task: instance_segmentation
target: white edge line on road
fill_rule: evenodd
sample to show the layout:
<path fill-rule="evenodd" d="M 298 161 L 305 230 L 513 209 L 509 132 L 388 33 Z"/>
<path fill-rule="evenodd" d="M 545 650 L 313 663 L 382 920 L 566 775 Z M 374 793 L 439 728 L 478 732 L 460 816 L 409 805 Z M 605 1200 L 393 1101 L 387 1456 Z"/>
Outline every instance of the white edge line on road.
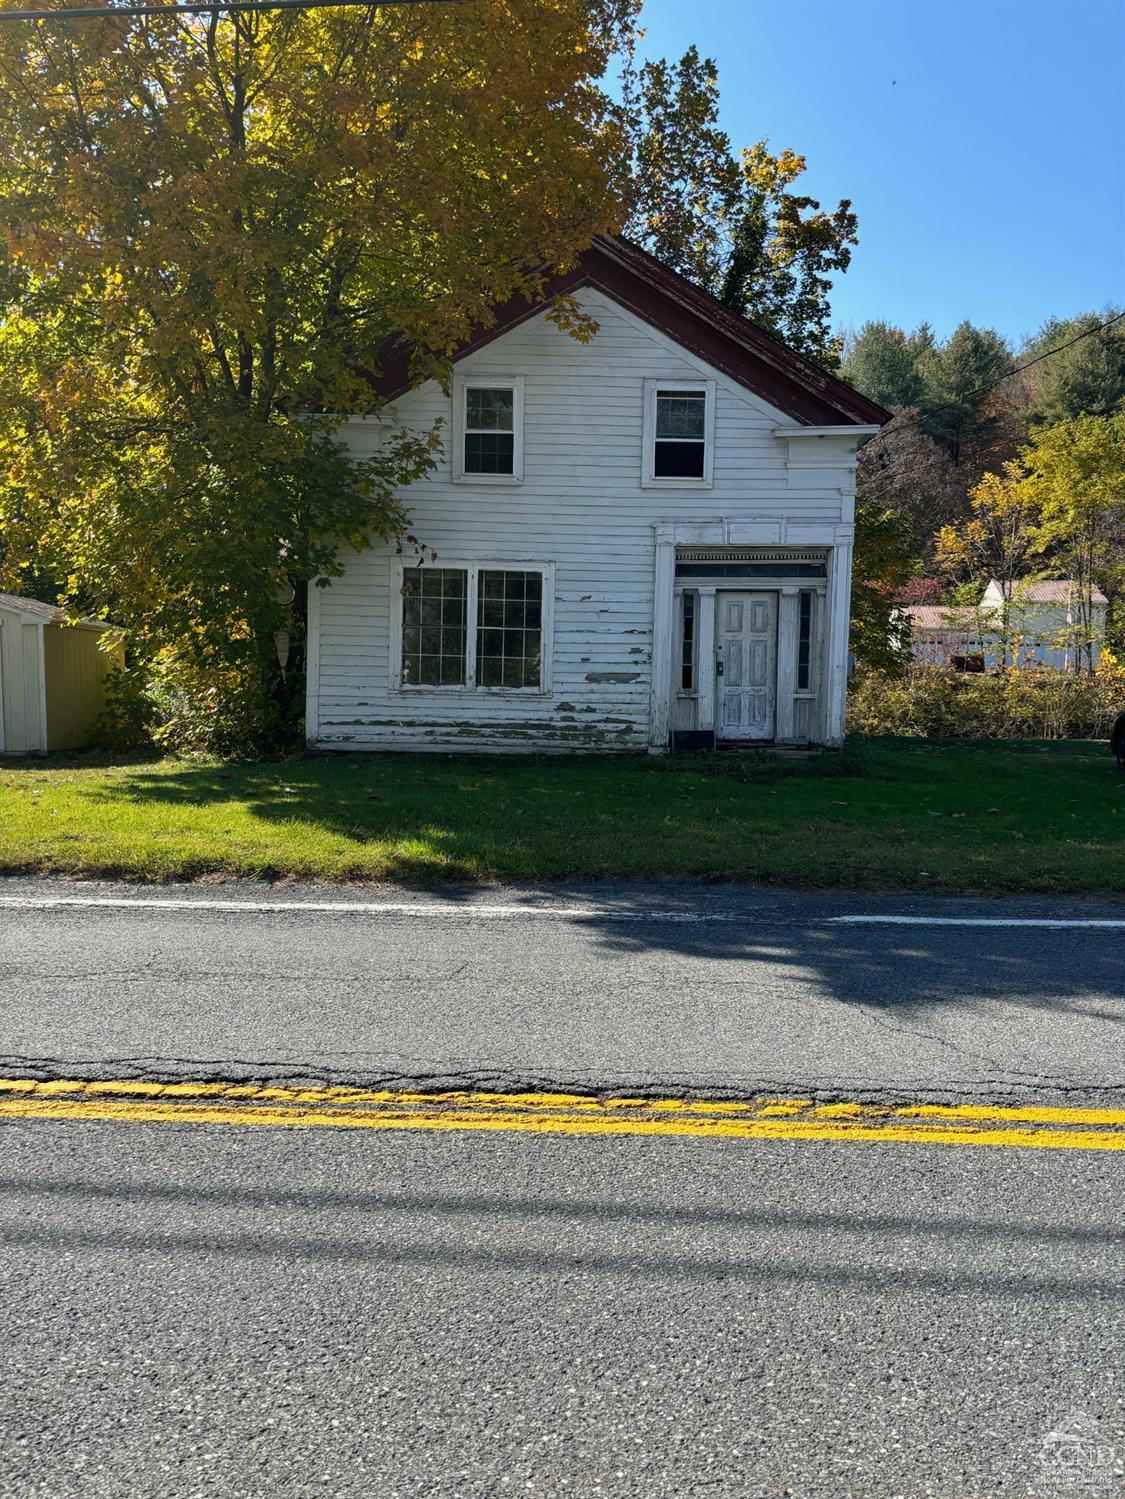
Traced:
<path fill-rule="evenodd" d="M 961 927 L 1062 929 L 1074 928 L 1125 929 L 1125 919 L 1099 918 L 994 918 L 944 917 L 924 915 L 844 915 L 828 918 L 829 924 L 956 926 Z"/>
<path fill-rule="evenodd" d="M 264 914 L 296 912 L 439 918 L 572 920 L 591 919 L 615 922 L 653 922 L 689 924 L 777 919 L 751 912 L 701 911 L 568 905 L 457 904 L 431 902 L 267 901 L 148 897 L 0 896 L 0 909 L 47 910 L 58 908 L 93 908 Z M 888 925 L 1059 929 L 1082 928 L 1113 930 L 1125 928 L 1125 919 L 1097 918 L 983 918 L 918 915 L 851 914 L 809 918 L 809 924 Z"/>
<path fill-rule="evenodd" d="M 596 918 L 602 920 L 631 922 L 650 921 L 685 923 L 741 920 L 739 913 L 682 911 L 662 909 L 624 909 L 568 905 L 502 905 L 405 902 L 317 902 L 279 901 L 263 902 L 211 899 L 166 899 L 145 897 L 66 897 L 0 897 L 0 909 L 35 910 L 70 908 L 152 909 L 170 911 L 206 911 L 241 914 L 302 912 L 315 913 L 499 919 L 521 918 L 567 920 Z"/>

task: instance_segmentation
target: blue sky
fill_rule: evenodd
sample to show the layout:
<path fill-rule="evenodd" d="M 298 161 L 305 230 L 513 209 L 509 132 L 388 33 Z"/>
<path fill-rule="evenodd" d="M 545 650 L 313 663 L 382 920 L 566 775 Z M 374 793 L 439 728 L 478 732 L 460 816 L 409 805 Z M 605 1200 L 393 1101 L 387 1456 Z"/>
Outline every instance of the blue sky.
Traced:
<path fill-rule="evenodd" d="M 763 137 L 807 156 L 806 190 L 826 203 L 850 196 L 858 213 L 860 242 L 833 298 L 834 320 L 845 328 L 879 317 L 911 328 L 926 318 L 943 338 L 963 318 L 995 328 L 1017 345 L 1050 315 L 1069 316 L 1125 297 L 1125 0 L 777 0 L 645 0 L 643 56 L 679 56 L 692 42 L 719 63 L 723 124 L 736 148 Z"/>

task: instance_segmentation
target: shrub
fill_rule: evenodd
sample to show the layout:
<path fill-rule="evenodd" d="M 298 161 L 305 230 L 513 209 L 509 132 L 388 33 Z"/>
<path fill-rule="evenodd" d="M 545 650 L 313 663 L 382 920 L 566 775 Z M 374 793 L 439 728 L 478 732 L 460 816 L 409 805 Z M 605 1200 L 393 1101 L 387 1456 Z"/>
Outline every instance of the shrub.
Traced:
<path fill-rule="evenodd" d="M 849 696 L 848 731 L 865 735 L 960 737 L 987 739 L 1107 739 L 1114 719 L 1125 707 L 1125 671 L 1111 659 L 1105 658 L 1094 675 L 1071 674 L 1040 668 L 1001 668 L 985 673 L 964 673 L 944 667 L 915 664 L 901 677 L 879 672 L 864 673 L 852 685 Z"/>
<path fill-rule="evenodd" d="M 161 653 L 150 669 L 150 692 L 158 721 L 152 737 L 161 749 L 176 754 L 209 753 L 250 758 L 285 752 L 294 746 L 294 734 L 288 711 L 296 705 L 278 699 L 250 651 L 240 659 L 222 661 L 170 650 Z"/>
<path fill-rule="evenodd" d="M 93 725 L 91 742 L 95 747 L 115 753 L 152 748 L 154 741 L 154 727 L 157 711 L 148 691 L 147 670 L 134 666 L 115 667 L 107 674 L 103 686 L 104 696 L 103 705 Z"/>

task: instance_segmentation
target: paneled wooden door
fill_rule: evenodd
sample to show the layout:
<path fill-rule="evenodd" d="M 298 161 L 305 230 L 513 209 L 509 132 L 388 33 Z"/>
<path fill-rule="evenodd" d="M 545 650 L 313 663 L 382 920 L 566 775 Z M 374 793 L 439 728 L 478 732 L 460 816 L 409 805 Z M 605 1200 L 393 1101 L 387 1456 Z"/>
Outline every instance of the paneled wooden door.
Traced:
<path fill-rule="evenodd" d="M 717 738 L 732 740 L 773 740 L 776 731 L 778 594 L 769 592 L 720 593 L 717 597 L 719 663 Z"/>

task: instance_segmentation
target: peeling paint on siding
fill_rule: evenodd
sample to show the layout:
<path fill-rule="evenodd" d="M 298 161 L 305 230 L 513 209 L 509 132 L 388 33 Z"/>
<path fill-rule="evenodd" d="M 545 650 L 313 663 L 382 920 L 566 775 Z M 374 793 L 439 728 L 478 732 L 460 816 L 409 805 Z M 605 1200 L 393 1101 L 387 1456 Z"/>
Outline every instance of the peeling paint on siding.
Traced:
<path fill-rule="evenodd" d="M 593 683 L 607 683 L 623 684 L 635 682 L 641 679 L 641 672 L 591 672 L 586 674 L 586 681 Z"/>

